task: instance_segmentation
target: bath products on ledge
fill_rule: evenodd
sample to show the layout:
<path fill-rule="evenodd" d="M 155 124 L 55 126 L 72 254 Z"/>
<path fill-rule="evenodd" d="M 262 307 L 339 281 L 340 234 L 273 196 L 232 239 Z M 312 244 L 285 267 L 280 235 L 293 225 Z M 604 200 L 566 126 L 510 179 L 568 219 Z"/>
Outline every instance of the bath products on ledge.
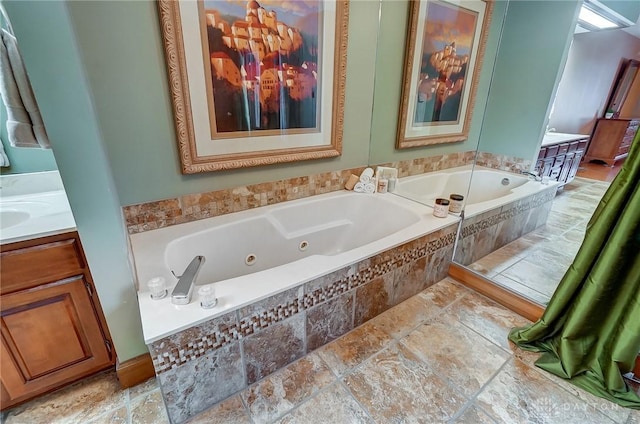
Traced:
<path fill-rule="evenodd" d="M 372 168 L 366 168 L 362 173 L 360 176 L 360 182 L 364 183 L 365 184 L 370 183 L 373 179 L 374 172 Z"/>
<path fill-rule="evenodd" d="M 390 177 L 388 181 L 388 192 L 394 192 L 396 187 L 397 182 L 397 178 L 395 177 Z"/>
<path fill-rule="evenodd" d="M 459 213 L 462 211 L 464 196 L 463 196 L 459 194 L 450 194 L 449 198 L 450 202 L 449 207 L 449 212 L 454 213 Z"/>
<path fill-rule="evenodd" d="M 351 174 L 348 180 L 345 184 L 345 189 L 348 190 L 353 190 L 355 186 L 359 181 L 359 177 L 357 175 Z"/>
<path fill-rule="evenodd" d="M 448 199 L 440 198 L 436 198 L 434 204 L 433 216 L 440 218 L 446 218 L 448 214 L 449 209 L 449 205 L 450 203 Z"/>
<path fill-rule="evenodd" d="M 364 189 L 365 193 L 370 193 L 368 194 L 375 193 L 376 189 L 376 186 L 374 182 L 370 182 L 366 184 L 364 184 Z"/>
<path fill-rule="evenodd" d="M 384 178 L 379 178 L 377 182 L 377 192 L 380 193 L 386 193 L 388 190 L 388 180 Z"/>

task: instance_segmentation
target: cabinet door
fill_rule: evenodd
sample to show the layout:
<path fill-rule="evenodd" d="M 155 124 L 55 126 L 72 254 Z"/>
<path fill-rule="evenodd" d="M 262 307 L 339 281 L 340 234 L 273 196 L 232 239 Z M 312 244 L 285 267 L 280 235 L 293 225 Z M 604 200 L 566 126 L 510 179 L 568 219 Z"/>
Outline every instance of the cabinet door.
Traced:
<path fill-rule="evenodd" d="M 3 388 L 4 402 L 15 403 L 24 398 L 32 397 L 36 393 L 42 393 L 85 375 L 108 367 L 111 363 L 111 349 L 104 337 L 90 298 L 87 285 L 82 275 L 80 275 L 52 283 L 8 294 L 2 295 L 0 363 L 2 370 L 1 378 Z"/>

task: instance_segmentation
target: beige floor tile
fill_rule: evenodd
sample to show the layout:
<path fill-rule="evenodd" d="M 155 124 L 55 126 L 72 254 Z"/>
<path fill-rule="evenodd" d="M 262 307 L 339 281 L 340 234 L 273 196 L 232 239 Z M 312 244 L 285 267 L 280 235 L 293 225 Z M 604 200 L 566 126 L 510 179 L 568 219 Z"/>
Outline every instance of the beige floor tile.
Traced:
<path fill-rule="evenodd" d="M 236 395 L 223 401 L 217 405 L 199 414 L 188 421 L 188 424 L 225 424 L 229 423 L 238 424 L 252 424 L 248 413 L 244 407 L 239 395 Z"/>
<path fill-rule="evenodd" d="M 570 264 L 551 263 L 536 261 L 532 258 L 526 258 L 503 271 L 501 274 L 506 277 L 547 296 L 551 297 L 559 284 Z"/>
<path fill-rule="evenodd" d="M 453 386 L 457 386 L 467 397 L 473 397 L 482 387 L 510 357 L 509 353 L 458 322 L 449 315 L 445 314 L 437 318 L 428 320 L 400 341 L 400 342 L 422 359 L 439 375 L 447 379 Z"/>
<path fill-rule="evenodd" d="M 610 419 L 594 408 L 553 383 L 519 360 L 515 359 L 508 362 L 498 374 L 484 389 L 477 398 L 477 404 L 499 423 L 508 423 L 573 424 L 596 423 L 600 424 L 613 423 Z"/>
<path fill-rule="evenodd" d="M 505 248 L 502 248 L 488 255 L 469 265 L 469 268 L 485 276 L 490 278 L 498 274 L 507 268 L 522 260 L 522 257 L 514 256 L 508 251 L 502 250 Z"/>
<path fill-rule="evenodd" d="M 369 321 L 333 342 L 326 345 L 318 350 L 317 353 L 328 365 L 333 370 L 336 375 L 341 376 L 348 372 L 355 367 L 384 348 L 393 338 L 388 334 L 377 326 L 375 322 Z"/>
<path fill-rule="evenodd" d="M 636 410 L 632 410 L 626 424 L 640 424 L 640 411 Z"/>
<path fill-rule="evenodd" d="M 453 420 L 453 423 L 458 424 L 495 424 L 494 420 L 476 406 L 472 404 L 472 406 L 466 409 L 462 415 Z"/>
<path fill-rule="evenodd" d="M 421 297 L 430 301 L 439 307 L 445 308 L 470 291 L 461 284 L 451 278 L 447 277 L 426 289 L 418 295 Z"/>
<path fill-rule="evenodd" d="M 317 392 L 334 381 L 335 377 L 327 365 L 317 353 L 311 353 L 298 361 L 271 375 L 251 386 L 242 392 L 241 396 L 248 409 L 254 423 L 263 423 L 270 422 L 288 412 Z"/>
<path fill-rule="evenodd" d="M 551 296 L 548 294 L 544 294 L 537 291 L 531 288 L 509 278 L 501 274 L 499 274 L 492 277 L 492 281 L 506 288 L 531 300 L 541 305 L 546 305 L 549 301 Z"/>
<path fill-rule="evenodd" d="M 159 388 L 159 386 L 155 377 L 154 377 L 144 382 L 139 384 L 133 387 L 129 388 L 129 396 L 131 400 L 141 395 L 147 394 L 147 393 Z"/>
<path fill-rule="evenodd" d="M 108 371 L 88 378 L 51 394 L 40 397 L 31 402 L 8 411 L 5 423 L 10 424 L 22 423 L 29 424 L 60 422 L 69 423 L 85 423 L 95 419 L 105 413 L 125 404 L 126 400 L 126 391 L 122 391 L 114 371 Z"/>
<path fill-rule="evenodd" d="M 465 403 L 465 399 L 456 388 L 452 388 L 427 365 L 402 345 L 396 345 L 376 355 L 351 374 L 345 377 L 345 384 L 356 399 L 369 413 L 376 422 L 383 423 L 434 423 L 449 420 Z"/>
<path fill-rule="evenodd" d="M 346 423 L 352 424 L 365 423 L 375 423 L 354 399 L 341 383 L 337 382 L 308 401 L 292 412 L 286 415 L 276 422 L 279 424 L 309 424 Z"/>
<path fill-rule="evenodd" d="M 88 424 L 130 424 L 129 413 L 129 409 L 125 406 L 121 406 L 115 410 L 107 413 L 101 416 L 96 419 L 89 422 Z"/>
<path fill-rule="evenodd" d="M 399 304 L 379 315 L 369 321 L 390 336 L 398 339 L 404 336 L 429 317 L 442 312 L 441 308 L 420 295 L 416 295 Z"/>
<path fill-rule="evenodd" d="M 609 401 L 593 395 L 586 391 L 555 375 L 535 366 L 535 362 L 541 355 L 542 353 L 530 352 L 519 349 L 510 341 L 515 357 L 526 364 L 543 377 L 551 381 L 566 391 L 570 393 L 584 402 L 594 409 L 599 411 L 610 418 L 615 422 L 619 424 L 625 424 L 630 415 L 631 410 L 620 406 Z"/>
<path fill-rule="evenodd" d="M 509 346 L 507 337 L 511 328 L 516 327 L 524 326 L 530 323 L 530 321 L 498 304 L 476 293 L 469 293 L 454 304 L 448 311 L 452 315 L 460 322 L 494 343 L 508 350 Z"/>
<path fill-rule="evenodd" d="M 160 390 L 156 390 L 140 396 L 135 399 L 131 400 L 131 420 L 132 424 L 142 423 L 167 424 L 170 422 L 169 421 Z"/>

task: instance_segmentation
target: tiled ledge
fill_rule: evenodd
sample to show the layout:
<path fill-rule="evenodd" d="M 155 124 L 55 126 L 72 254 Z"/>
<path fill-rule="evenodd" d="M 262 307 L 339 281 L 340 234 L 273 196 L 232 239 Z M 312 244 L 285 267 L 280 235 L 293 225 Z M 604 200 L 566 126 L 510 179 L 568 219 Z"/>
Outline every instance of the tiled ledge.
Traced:
<path fill-rule="evenodd" d="M 365 168 L 362 167 L 310 175 L 208 192 L 186 195 L 174 198 L 122 207 L 128 232 L 133 234 L 178 224 L 217 216 L 268 205 L 322 194 L 343 189 L 351 174 L 359 175 Z M 394 167 L 399 170 L 399 177 L 415 175 L 460 166 L 471 163 L 476 155 L 474 151 L 461 152 L 382 164 L 380 165 Z"/>
<path fill-rule="evenodd" d="M 478 151 L 477 156 L 476 165 L 478 165 L 486 167 L 510 172 L 519 173 L 522 171 L 529 171 L 532 165 L 532 161 L 527 159 L 513 156 L 502 155 L 486 152 Z"/>

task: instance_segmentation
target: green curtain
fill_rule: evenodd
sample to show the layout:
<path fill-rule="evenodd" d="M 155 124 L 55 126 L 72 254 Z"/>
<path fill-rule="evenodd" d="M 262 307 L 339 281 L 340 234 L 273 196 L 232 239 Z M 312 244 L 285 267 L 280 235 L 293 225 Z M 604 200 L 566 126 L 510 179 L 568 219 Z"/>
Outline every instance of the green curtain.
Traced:
<path fill-rule="evenodd" d="M 545 353 L 534 363 L 539 367 L 565 379 L 593 394 L 626 407 L 640 409 L 640 397 L 626 385 L 622 375 L 631 371 L 640 349 L 640 132 L 638 131 L 625 164 L 603 197 L 588 224 L 584 241 L 573 262 L 561 281 L 540 320 L 530 326 L 512 329 L 508 337 L 522 349 Z"/>

